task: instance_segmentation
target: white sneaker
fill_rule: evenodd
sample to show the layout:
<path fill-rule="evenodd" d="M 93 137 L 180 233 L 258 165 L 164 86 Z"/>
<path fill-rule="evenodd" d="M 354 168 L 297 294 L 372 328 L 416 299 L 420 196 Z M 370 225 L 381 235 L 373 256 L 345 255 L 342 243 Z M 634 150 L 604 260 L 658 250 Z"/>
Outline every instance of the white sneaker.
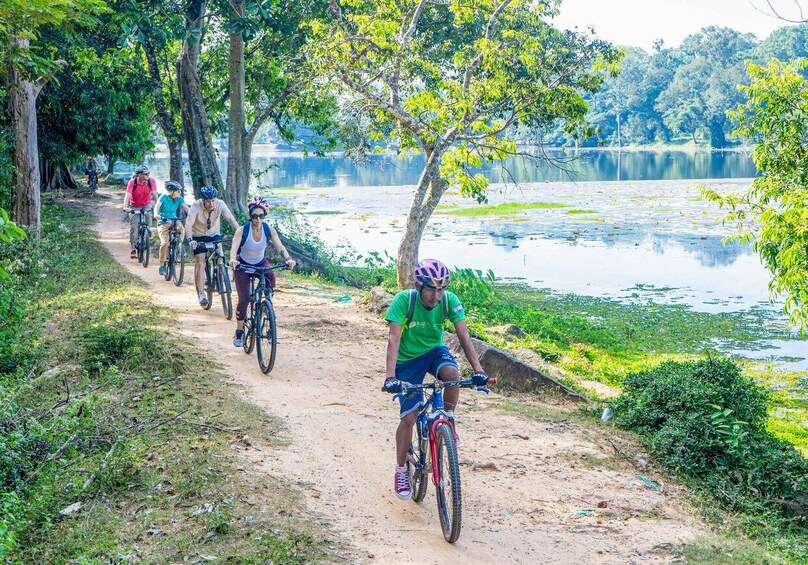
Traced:
<path fill-rule="evenodd" d="M 406 467 L 400 468 L 396 465 L 394 477 L 394 489 L 396 496 L 400 499 L 405 500 L 410 499 L 412 494 L 411 491 L 410 482 Z"/>
<path fill-rule="evenodd" d="M 199 301 L 200 305 L 205 306 L 208 304 L 208 300 L 206 292 L 202 291 L 204 292 L 200 292 L 199 297 Z"/>

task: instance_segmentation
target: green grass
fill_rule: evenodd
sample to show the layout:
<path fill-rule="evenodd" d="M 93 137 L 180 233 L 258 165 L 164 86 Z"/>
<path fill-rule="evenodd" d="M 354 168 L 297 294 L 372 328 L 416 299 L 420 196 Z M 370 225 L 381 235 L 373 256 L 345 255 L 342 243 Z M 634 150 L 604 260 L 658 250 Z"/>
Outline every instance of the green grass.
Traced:
<path fill-rule="evenodd" d="M 570 206 L 564 204 L 548 202 L 535 202 L 533 203 L 505 203 L 494 205 L 484 205 L 466 208 L 455 208 L 439 206 L 435 213 L 467 217 L 478 216 L 509 216 L 519 214 L 529 210 L 542 209 L 569 208 Z"/>
<path fill-rule="evenodd" d="M 176 334 L 177 321 L 169 310 L 156 307 L 146 285 L 115 262 L 98 241 L 88 213 L 60 206 L 45 206 L 43 243 L 26 242 L 2 249 L 2 261 L 14 275 L 18 322 L 0 324 L 0 346 L 9 348 L 0 375 L 0 397 L 6 399 L 0 419 L 6 429 L 27 429 L 26 435 L 4 434 L 3 457 L 13 456 L 15 474 L 4 473 L 0 487 L 0 540 L 12 548 L 6 558 L 16 563 L 103 563 L 133 560 L 147 562 L 198 562 L 203 554 L 238 563 L 302 563 L 335 561 L 334 542 L 319 527 L 293 516 L 300 515 L 301 493 L 280 478 L 238 472 L 241 461 L 232 445 L 258 444 L 267 452 L 281 448 L 284 442 L 279 424 L 242 400 L 228 387 L 219 367 L 200 354 L 199 346 Z M 83 506 L 75 514 L 62 518 L 58 511 L 78 501 Z"/>
<path fill-rule="evenodd" d="M 599 212 L 596 210 L 582 209 L 572 209 L 565 211 L 566 214 L 573 215 L 582 215 L 595 214 Z"/>

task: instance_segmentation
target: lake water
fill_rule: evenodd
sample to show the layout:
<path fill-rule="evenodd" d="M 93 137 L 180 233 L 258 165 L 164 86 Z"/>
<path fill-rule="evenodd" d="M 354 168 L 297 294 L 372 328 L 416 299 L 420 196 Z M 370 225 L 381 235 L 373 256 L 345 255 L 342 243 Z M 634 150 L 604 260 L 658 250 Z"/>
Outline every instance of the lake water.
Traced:
<path fill-rule="evenodd" d="M 440 209 L 432 218 L 424 234 L 419 256 L 435 256 L 452 266 L 491 269 L 500 279 L 521 281 L 554 291 L 630 301 L 676 303 L 704 312 L 745 311 L 753 308 L 780 309 L 768 301 L 768 274 L 748 245 L 722 243 L 732 230 L 717 220 L 722 211 L 699 196 L 700 184 L 725 192 L 745 190 L 756 170 L 747 154 L 736 152 L 719 153 L 582 151 L 570 154 L 552 153 L 563 169 L 547 165 L 537 168 L 527 159 L 516 159 L 483 170 L 492 183 L 488 196 L 491 204 L 504 202 L 547 203 L 558 207 L 533 209 L 507 217 L 456 216 L 451 211 L 478 206 L 473 201 L 450 194 L 444 196 Z M 264 171 L 255 184 L 255 190 L 269 195 L 276 204 L 292 206 L 307 213 L 313 227 L 327 244 L 347 244 L 357 252 L 386 251 L 395 257 L 412 194 L 423 161 L 417 158 L 405 160 L 390 155 L 376 156 L 361 166 L 339 156 L 325 158 L 255 151 L 254 169 Z M 789 369 L 808 370 L 808 342 L 784 340 L 757 349 L 755 358 L 795 357 L 803 360 L 784 364 Z M 158 157 L 150 163 L 156 176 L 167 174 L 167 159 Z"/>

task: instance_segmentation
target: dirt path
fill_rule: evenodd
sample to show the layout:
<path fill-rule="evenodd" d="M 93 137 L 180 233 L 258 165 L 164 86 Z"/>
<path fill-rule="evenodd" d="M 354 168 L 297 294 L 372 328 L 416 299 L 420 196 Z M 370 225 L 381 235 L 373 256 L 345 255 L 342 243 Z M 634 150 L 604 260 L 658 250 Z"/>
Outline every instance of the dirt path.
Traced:
<path fill-rule="evenodd" d="M 186 270 L 186 282 L 180 289 L 158 275 L 156 260 L 147 270 L 128 258 L 128 227 L 121 219 L 119 194 L 110 193 L 113 200 L 99 205 L 99 232 L 107 248 L 119 262 L 151 285 L 157 302 L 176 311 L 186 335 L 207 347 L 251 401 L 284 422 L 289 446 L 245 455 L 245 468 L 278 476 L 301 485 L 311 511 L 323 518 L 353 548 L 352 563 L 666 563 L 672 561 L 671 545 L 690 541 L 701 528 L 674 488 L 658 493 L 640 480 L 631 465 L 616 463 L 613 450 L 600 432 L 560 418 L 553 422 L 524 419 L 495 407 L 509 401 L 496 395 L 463 394 L 458 414 L 463 484 L 463 531 L 457 544 L 444 543 L 437 520 L 433 486 L 422 504 L 397 500 L 392 491 L 393 435 L 397 420 L 397 405 L 377 389 L 382 381 L 386 332 L 384 323 L 352 303 L 342 303 L 311 288 L 296 287 L 281 279 L 276 297 L 280 340 L 278 360 L 271 374 L 262 375 L 253 356 L 231 346 L 235 323 L 224 320 L 218 301 L 207 313 L 197 305 L 190 268 Z M 606 501 L 607 508 L 596 508 L 599 501 Z"/>

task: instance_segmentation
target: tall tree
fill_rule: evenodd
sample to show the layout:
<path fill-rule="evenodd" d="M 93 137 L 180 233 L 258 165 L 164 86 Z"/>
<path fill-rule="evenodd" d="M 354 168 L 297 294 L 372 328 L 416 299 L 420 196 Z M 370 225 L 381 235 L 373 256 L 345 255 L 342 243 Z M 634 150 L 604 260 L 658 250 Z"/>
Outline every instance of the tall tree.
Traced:
<path fill-rule="evenodd" d="M 179 57 L 181 43 L 187 32 L 182 14 L 182 3 L 178 0 L 120 0 L 115 6 L 124 32 L 123 39 L 126 45 L 143 54 L 146 80 L 139 80 L 136 84 L 148 85 L 152 98 L 156 120 L 166 140 L 169 156 L 169 178 L 184 185 L 182 151 L 185 141 L 182 126 L 176 61 Z"/>
<path fill-rule="evenodd" d="M 106 5 L 100 0 L 62 0 L 58 3 L 47 0 L 5 0 L 0 6 L 0 40 L 3 49 L 2 56 L 6 65 L 6 74 L 12 129 L 14 135 L 12 216 L 16 223 L 27 229 L 38 239 L 40 231 L 40 184 L 38 154 L 36 99 L 44 85 L 57 67 L 56 63 L 35 52 L 37 32 L 43 25 L 60 26 L 78 23 L 88 23 L 93 20 L 92 16 L 104 10 Z"/>
<path fill-rule="evenodd" d="M 203 186 L 210 185 L 216 187 L 223 196 L 227 198 L 213 145 L 209 121 L 198 70 L 199 61 L 205 29 L 205 21 L 209 16 L 206 12 L 206 0 L 187 0 L 184 4 L 183 15 L 185 22 L 186 33 L 177 63 L 177 75 L 183 132 L 186 144 L 191 178 L 196 196 Z"/>
<path fill-rule="evenodd" d="M 787 64 L 774 60 L 767 66 L 748 65 L 752 83 L 743 89 L 749 99 L 733 115 L 739 122 L 738 135 L 756 143 L 753 158 L 760 173 L 746 192 L 740 195 L 720 195 L 713 191 L 704 191 L 707 197 L 730 210 L 724 221 L 736 224 L 738 238 L 751 241 L 771 275 L 770 289 L 773 295 L 785 296 L 785 310 L 792 322 L 804 331 L 808 328 L 808 169 L 805 165 L 808 160 L 808 82 L 802 73 L 808 64 L 807 60 Z"/>
<path fill-rule="evenodd" d="M 121 50 L 117 48 L 119 31 L 109 15 L 104 15 L 89 29 L 82 29 L 80 34 L 69 34 L 53 28 L 44 31 L 40 38 L 64 57 L 65 63 L 39 96 L 38 107 L 38 130 L 43 187 L 64 188 L 63 181 L 72 182 L 67 166 L 83 162 L 86 156 L 106 155 L 110 160 L 138 161 L 147 150 L 153 149 L 151 117 L 153 112 L 149 90 L 142 88 L 142 68 L 132 50 Z M 55 176 L 47 178 L 50 171 L 58 172 Z"/>
<path fill-rule="evenodd" d="M 286 140 L 294 138 L 294 129 L 287 127 L 288 122 L 312 126 L 316 134 L 312 139 L 306 140 L 306 145 L 318 152 L 334 147 L 333 137 L 325 133 L 335 128 L 334 107 L 326 89 L 311 88 L 316 82 L 315 70 L 306 58 L 305 47 L 309 39 L 307 29 L 300 26 L 303 19 L 311 16 L 323 3 L 316 0 L 307 1 L 271 0 L 229 0 L 229 20 L 226 25 L 229 41 L 229 79 L 227 187 L 228 204 L 234 209 L 245 209 L 251 175 L 252 147 L 259 130 L 271 121 Z"/>
<path fill-rule="evenodd" d="M 519 126 L 541 133 L 561 121 L 572 131 L 581 125 L 587 108 L 581 93 L 596 91 L 608 69 L 613 69 L 620 55 L 607 44 L 588 35 L 560 31 L 547 22 L 558 10 L 558 0 L 453 0 L 437 3 L 426 0 L 386 0 L 346 1 L 330 0 L 330 19 L 310 23 L 316 38 L 311 44 L 324 75 L 343 87 L 340 99 L 356 125 L 356 143 L 349 151 L 358 155 L 382 141 L 405 152 L 419 152 L 425 156 L 425 165 L 415 188 L 398 254 L 397 276 L 400 287 L 409 287 L 422 236 L 433 211 L 450 185 L 458 186 L 462 194 L 484 201 L 487 179 L 475 170 L 485 161 L 501 160 L 518 152 L 513 131 Z"/>

